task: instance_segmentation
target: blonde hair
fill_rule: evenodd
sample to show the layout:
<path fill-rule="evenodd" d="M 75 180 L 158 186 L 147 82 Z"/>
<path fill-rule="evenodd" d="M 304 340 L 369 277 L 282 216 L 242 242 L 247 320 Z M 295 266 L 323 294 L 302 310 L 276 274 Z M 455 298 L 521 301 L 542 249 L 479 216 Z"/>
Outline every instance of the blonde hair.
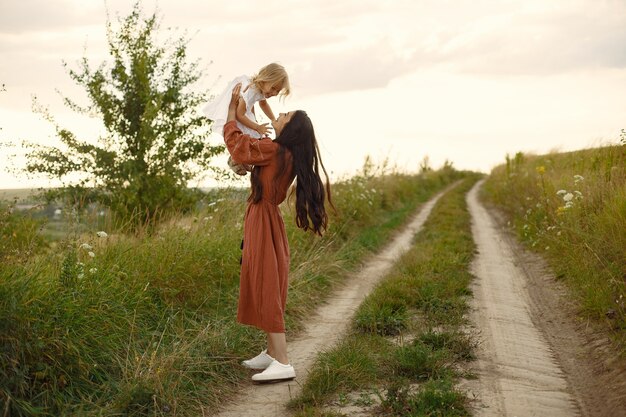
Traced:
<path fill-rule="evenodd" d="M 290 85 L 287 73 L 284 67 L 277 63 L 271 63 L 259 69 L 259 72 L 252 77 L 252 81 L 260 90 L 260 83 L 268 83 L 272 86 L 277 85 L 281 85 L 281 89 L 279 95 L 284 98 L 290 94 Z"/>

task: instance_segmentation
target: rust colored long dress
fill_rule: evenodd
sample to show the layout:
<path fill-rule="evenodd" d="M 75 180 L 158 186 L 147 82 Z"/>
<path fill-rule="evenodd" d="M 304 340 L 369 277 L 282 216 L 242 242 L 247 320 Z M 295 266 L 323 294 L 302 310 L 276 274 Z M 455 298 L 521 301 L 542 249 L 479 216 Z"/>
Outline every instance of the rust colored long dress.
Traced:
<path fill-rule="evenodd" d="M 244 222 L 244 239 L 240 280 L 240 292 L 237 318 L 240 323 L 255 326 L 267 332 L 278 333 L 285 333 L 284 314 L 287 298 L 289 263 L 289 248 L 284 224 L 278 205 L 285 200 L 288 189 L 295 177 L 291 168 L 291 155 L 288 150 L 284 151 L 286 170 L 275 182 L 274 178 L 279 166 L 279 149 L 280 145 L 269 139 L 255 139 L 243 134 L 237 126 L 235 120 L 224 125 L 224 137 L 227 148 L 234 162 L 254 165 L 260 167 L 259 177 L 263 191 L 262 199 L 257 203 L 248 202 Z"/>

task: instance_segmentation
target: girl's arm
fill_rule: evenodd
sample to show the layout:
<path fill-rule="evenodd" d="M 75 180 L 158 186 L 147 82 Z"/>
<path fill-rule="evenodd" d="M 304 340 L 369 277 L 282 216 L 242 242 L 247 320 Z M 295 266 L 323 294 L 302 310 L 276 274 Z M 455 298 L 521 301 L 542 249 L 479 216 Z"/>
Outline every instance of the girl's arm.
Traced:
<path fill-rule="evenodd" d="M 239 100 L 236 110 L 236 120 L 245 126 L 251 129 L 257 131 L 261 135 L 268 133 L 268 123 L 262 124 L 258 124 L 251 120 L 246 116 L 246 104 L 244 100 Z"/>
<path fill-rule="evenodd" d="M 267 100 L 259 100 L 259 105 L 267 117 L 268 117 L 273 123 L 276 119 L 272 110 L 270 106 L 267 102 Z"/>

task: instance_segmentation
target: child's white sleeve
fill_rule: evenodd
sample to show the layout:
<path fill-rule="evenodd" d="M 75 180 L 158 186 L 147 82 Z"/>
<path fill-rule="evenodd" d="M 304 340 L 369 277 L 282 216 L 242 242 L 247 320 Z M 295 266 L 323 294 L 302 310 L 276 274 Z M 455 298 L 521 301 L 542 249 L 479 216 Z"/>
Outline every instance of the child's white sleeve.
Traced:
<path fill-rule="evenodd" d="M 221 93 L 208 103 L 203 110 L 204 115 L 213 121 L 212 127 L 212 131 L 221 135 L 222 135 L 223 126 L 226 122 L 228 110 L 232 94 L 232 90 L 237 83 L 242 83 L 242 91 L 249 82 L 248 76 L 240 76 L 232 80 Z"/>

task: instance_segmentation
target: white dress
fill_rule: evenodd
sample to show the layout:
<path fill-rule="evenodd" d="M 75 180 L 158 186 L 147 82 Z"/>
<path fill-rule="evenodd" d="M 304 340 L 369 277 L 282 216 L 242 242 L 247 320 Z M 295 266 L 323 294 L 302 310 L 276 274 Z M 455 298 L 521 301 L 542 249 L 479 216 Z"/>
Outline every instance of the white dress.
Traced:
<path fill-rule="evenodd" d="M 223 136 L 223 128 L 226 122 L 228 112 L 228 108 L 231 100 L 232 90 L 237 83 L 242 83 L 241 89 L 243 98 L 246 104 L 246 117 L 255 122 L 256 120 L 253 110 L 255 104 L 259 101 L 265 99 L 263 93 L 257 89 L 255 85 L 251 83 L 251 78 L 245 75 L 234 78 L 227 86 L 226 89 L 206 106 L 203 111 L 206 116 L 213 121 L 212 127 L 212 131 Z M 258 132 L 245 126 L 237 120 L 237 125 L 243 133 L 255 138 L 260 138 L 261 136 Z"/>

